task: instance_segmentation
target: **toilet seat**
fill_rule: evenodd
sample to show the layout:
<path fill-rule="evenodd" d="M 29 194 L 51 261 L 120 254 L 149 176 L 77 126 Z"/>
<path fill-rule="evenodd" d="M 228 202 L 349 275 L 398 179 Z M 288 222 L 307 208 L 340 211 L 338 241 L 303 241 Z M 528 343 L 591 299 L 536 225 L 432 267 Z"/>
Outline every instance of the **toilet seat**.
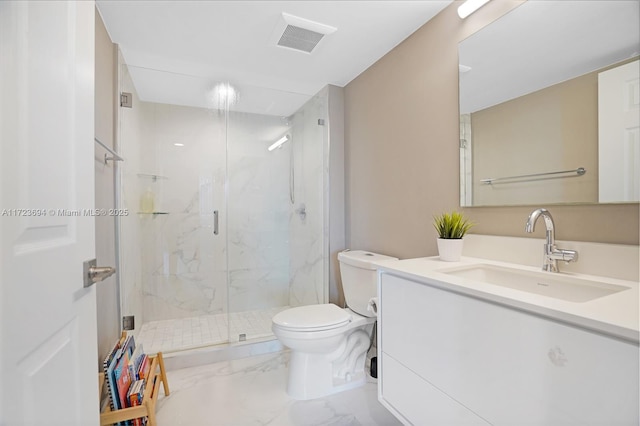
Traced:
<path fill-rule="evenodd" d="M 304 332 L 329 330 L 341 327 L 347 324 L 352 320 L 352 316 L 344 310 L 333 304 L 321 304 L 319 305 L 312 305 L 290 308 L 275 315 L 272 320 L 274 325 L 284 330 Z"/>

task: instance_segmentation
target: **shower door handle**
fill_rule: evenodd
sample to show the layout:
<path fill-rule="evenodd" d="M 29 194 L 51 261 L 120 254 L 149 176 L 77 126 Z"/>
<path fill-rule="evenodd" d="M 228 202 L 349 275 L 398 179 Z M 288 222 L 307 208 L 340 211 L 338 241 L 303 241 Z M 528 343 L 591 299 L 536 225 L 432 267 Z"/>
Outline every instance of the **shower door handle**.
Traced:
<path fill-rule="evenodd" d="M 218 235 L 219 233 L 219 214 L 218 210 L 214 210 L 213 214 L 214 220 L 214 235 Z"/>

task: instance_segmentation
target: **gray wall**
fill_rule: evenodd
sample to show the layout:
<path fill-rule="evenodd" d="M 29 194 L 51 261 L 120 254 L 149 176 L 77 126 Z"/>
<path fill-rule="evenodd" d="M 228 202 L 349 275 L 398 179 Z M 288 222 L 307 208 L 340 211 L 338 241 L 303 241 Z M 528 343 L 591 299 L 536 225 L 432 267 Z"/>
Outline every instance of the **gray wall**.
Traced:
<path fill-rule="evenodd" d="M 459 208 L 459 186 L 458 63 L 457 46 L 459 42 L 523 2 L 506 0 L 491 2 L 465 20 L 461 20 L 456 13 L 461 2 L 456 1 L 351 82 L 345 88 L 346 225 L 347 247 L 367 249 L 403 258 L 433 255 L 437 253 L 432 217 L 443 211 Z M 556 220 L 557 239 L 629 244 L 637 245 L 639 241 L 638 204 L 621 205 L 549 206 Z M 475 233 L 542 238 L 544 230 L 540 228 L 533 234 L 525 234 L 523 224 L 532 207 L 464 208 L 465 213 L 478 224 L 474 229 Z"/>
<path fill-rule="evenodd" d="M 116 51 L 97 9 L 95 11 L 95 136 L 102 142 L 112 148 L 114 144 L 115 128 L 116 60 Z M 96 285 L 98 340 L 98 361 L 100 368 L 104 358 L 120 333 L 120 324 L 118 316 L 118 304 L 116 276 L 114 275 Z M 105 165 L 104 158 L 105 150 L 95 143 L 95 208 L 114 208 L 114 168 L 112 160 Z M 116 266 L 115 249 L 114 217 L 106 216 L 96 217 L 96 258 L 99 266 Z"/>

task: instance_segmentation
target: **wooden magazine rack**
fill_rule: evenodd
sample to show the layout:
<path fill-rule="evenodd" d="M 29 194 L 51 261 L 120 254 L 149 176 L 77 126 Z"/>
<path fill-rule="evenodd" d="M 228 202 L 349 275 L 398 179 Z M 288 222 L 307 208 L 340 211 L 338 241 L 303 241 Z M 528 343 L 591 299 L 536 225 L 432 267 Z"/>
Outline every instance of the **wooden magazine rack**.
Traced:
<path fill-rule="evenodd" d="M 162 353 L 158 352 L 156 356 L 150 356 L 151 362 L 151 366 L 149 376 L 147 380 L 141 405 L 112 411 L 108 405 L 104 411 L 100 413 L 100 425 L 110 425 L 120 422 L 144 417 L 148 417 L 148 426 L 156 426 L 155 408 L 159 392 L 160 383 L 162 382 L 164 389 L 164 393 L 167 397 L 170 393 L 167 380 Z M 99 390 L 102 391 L 105 375 L 101 372 L 99 375 Z"/>

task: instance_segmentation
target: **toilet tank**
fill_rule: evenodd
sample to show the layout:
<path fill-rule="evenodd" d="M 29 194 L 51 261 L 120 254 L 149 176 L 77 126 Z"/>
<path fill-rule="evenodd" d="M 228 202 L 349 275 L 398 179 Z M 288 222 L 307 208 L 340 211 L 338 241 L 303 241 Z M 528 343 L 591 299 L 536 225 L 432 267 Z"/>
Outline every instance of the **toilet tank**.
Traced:
<path fill-rule="evenodd" d="M 376 316 L 371 312 L 367 311 L 367 306 L 370 298 L 377 296 L 377 262 L 389 260 L 398 260 L 397 258 L 360 250 L 355 250 L 351 251 L 343 251 L 338 254 L 338 259 L 340 263 L 340 271 L 343 289 L 347 306 L 352 310 L 360 315 L 369 317 Z"/>

